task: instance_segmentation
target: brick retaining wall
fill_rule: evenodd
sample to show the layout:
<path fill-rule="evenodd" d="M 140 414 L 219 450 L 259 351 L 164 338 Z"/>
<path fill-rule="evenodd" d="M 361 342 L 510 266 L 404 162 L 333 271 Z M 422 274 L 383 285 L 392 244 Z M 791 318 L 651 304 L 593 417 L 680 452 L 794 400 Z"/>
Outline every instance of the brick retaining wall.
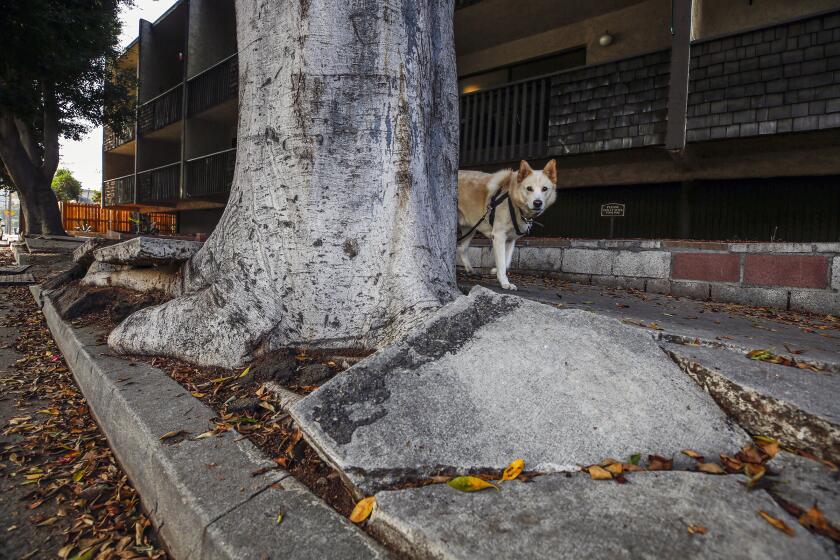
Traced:
<path fill-rule="evenodd" d="M 620 240 L 548 239 L 533 238 L 520 241 L 513 256 L 511 267 L 513 271 L 547 274 L 566 280 L 588 284 L 636 289 L 649 292 L 708 300 L 772 307 L 825 314 L 840 314 L 840 243 L 734 243 L 652 240 Z M 471 263 L 486 272 L 495 265 L 489 243 L 476 240 L 470 250 Z"/>

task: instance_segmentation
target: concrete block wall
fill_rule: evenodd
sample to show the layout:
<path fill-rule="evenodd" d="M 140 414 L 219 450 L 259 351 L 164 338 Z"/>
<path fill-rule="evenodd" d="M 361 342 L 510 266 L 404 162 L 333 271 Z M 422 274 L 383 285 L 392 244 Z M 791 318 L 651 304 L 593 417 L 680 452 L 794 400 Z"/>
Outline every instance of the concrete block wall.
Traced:
<path fill-rule="evenodd" d="M 696 299 L 736 303 L 826 314 L 840 314 L 840 243 L 730 243 L 658 240 L 608 240 L 546 239 L 532 238 L 520 241 L 514 253 L 510 269 L 516 272 L 546 274 L 564 280 L 608 287 L 627 288 Z M 487 242 L 477 240 L 469 253 L 472 265 L 487 273 L 495 265 L 492 250 Z"/>

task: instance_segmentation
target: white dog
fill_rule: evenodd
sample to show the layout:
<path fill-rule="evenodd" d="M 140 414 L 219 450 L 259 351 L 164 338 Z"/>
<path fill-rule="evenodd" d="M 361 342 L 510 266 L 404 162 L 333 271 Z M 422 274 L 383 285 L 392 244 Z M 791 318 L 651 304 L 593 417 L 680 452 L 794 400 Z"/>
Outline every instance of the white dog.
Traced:
<path fill-rule="evenodd" d="M 458 199 L 459 227 L 458 254 L 467 273 L 472 274 L 473 270 L 468 258 L 467 250 L 475 233 L 479 232 L 492 241 L 496 267 L 492 270 L 503 289 L 516 290 L 516 286 L 510 283 L 507 274 L 516 241 L 530 230 L 532 220 L 543 213 L 555 202 L 557 175 L 555 160 L 549 161 L 542 171 L 534 171 L 527 162 L 522 160 L 518 172 L 509 169 L 490 174 L 474 171 L 458 171 Z"/>

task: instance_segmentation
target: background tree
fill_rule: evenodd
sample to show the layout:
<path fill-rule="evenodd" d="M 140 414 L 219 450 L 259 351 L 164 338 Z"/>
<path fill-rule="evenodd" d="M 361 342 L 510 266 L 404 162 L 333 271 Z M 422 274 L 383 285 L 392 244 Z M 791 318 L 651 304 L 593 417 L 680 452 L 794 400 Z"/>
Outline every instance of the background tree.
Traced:
<path fill-rule="evenodd" d="M 81 195 L 82 189 L 82 185 L 73 175 L 71 171 L 65 168 L 59 168 L 52 179 L 51 186 L 58 200 L 64 202 L 78 200 Z"/>
<path fill-rule="evenodd" d="M 456 193 L 458 118 L 452 0 L 339 1 L 236 0 L 240 109 L 235 176 L 226 210 L 209 240 L 183 270 L 184 295 L 163 305 L 144 309 L 129 317 L 110 334 L 109 342 L 117 351 L 180 357 L 201 364 L 235 366 L 280 347 L 373 348 L 387 343 L 423 321 L 429 313 L 455 298 Z"/>
<path fill-rule="evenodd" d="M 75 0 L 71 2 L 48 0 L 0 0 L 0 124 L 0 157 L 18 194 L 28 233 L 64 234 L 55 194 L 50 186 L 59 161 L 59 137 L 79 139 L 92 125 L 107 121 L 120 131 L 134 112 L 127 102 L 131 88 L 131 76 L 114 72 L 120 30 L 119 9 L 130 0 Z"/>
<path fill-rule="evenodd" d="M 95 204 L 101 204 L 102 196 L 102 192 L 98 190 L 96 190 L 92 192 L 91 198 L 91 202 Z"/>

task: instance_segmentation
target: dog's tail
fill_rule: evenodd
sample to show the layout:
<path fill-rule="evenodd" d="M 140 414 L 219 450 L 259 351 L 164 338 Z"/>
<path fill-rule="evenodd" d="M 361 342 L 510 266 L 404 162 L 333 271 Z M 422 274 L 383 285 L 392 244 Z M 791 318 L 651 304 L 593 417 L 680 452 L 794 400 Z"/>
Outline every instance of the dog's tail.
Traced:
<path fill-rule="evenodd" d="M 491 197 L 501 190 L 508 188 L 515 174 L 512 169 L 505 169 L 492 174 L 488 181 L 488 195 Z"/>

